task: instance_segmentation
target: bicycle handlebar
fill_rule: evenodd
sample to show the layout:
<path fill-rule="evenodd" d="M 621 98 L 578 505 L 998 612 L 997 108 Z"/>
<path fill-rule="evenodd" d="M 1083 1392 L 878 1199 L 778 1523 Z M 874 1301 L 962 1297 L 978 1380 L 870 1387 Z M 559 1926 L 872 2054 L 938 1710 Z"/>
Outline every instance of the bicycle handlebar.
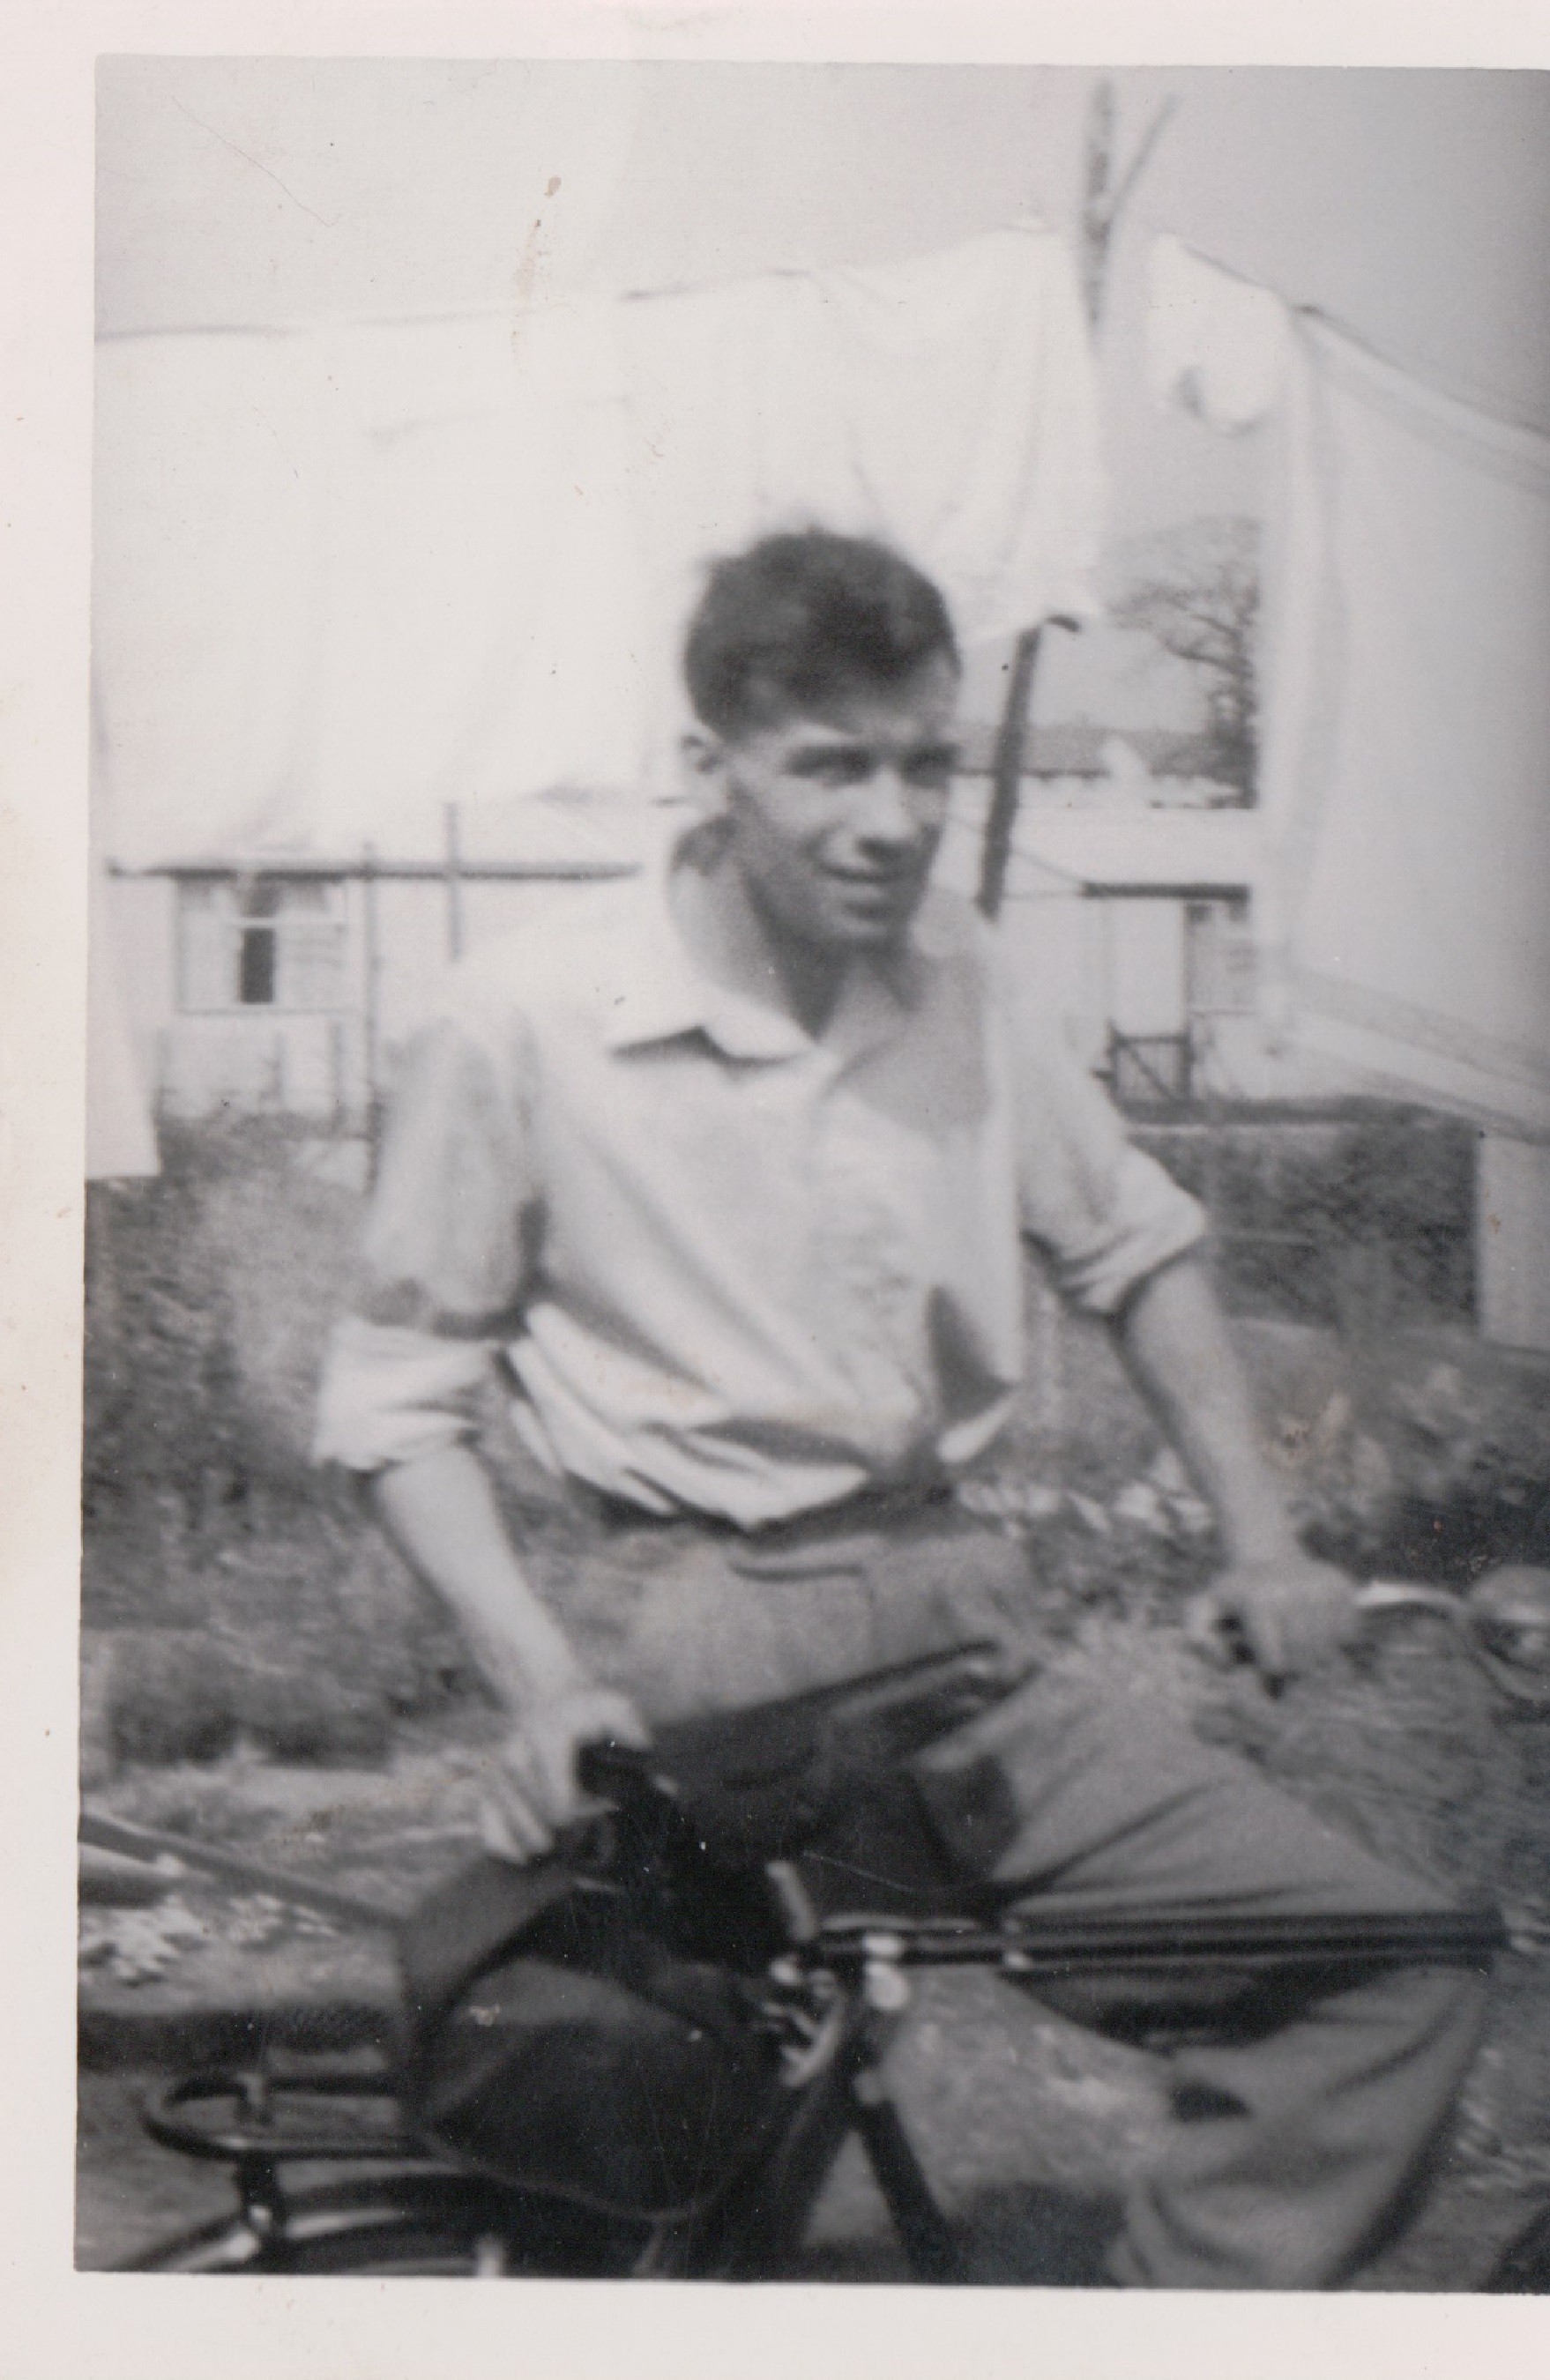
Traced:
<path fill-rule="evenodd" d="M 1428 1614 L 1446 1621 L 1460 1647 L 1498 1691 L 1514 1702 L 1537 1712 L 1550 1711 L 1550 1572 L 1524 1564 L 1502 1564 L 1484 1573 L 1467 1597 L 1447 1588 L 1416 1582 L 1372 1578 L 1355 1590 L 1355 1607 L 1363 1619 L 1397 1612 Z M 1200 1650 L 1246 1656 L 1241 1628 L 1215 1609 L 1209 1588 L 1197 1601 L 1190 1633 Z"/>

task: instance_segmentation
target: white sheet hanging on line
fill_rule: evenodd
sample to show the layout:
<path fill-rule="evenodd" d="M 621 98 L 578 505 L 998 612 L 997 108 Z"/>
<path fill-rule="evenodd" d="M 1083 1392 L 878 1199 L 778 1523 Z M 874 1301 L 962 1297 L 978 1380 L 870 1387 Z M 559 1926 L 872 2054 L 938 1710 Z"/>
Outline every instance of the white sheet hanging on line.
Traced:
<path fill-rule="evenodd" d="M 1282 541 L 1262 748 L 1262 797 L 1280 913 L 1267 921 L 1301 1045 L 1336 1059 L 1372 1081 L 1513 1133 L 1550 1134 L 1550 443 L 1427 390 L 1315 318 L 1297 316 L 1286 400 Z"/>
<path fill-rule="evenodd" d="M 112 770 L 114 856 L 130 861 L 285 843 L 427 853 L 438 847 L 443 804 L 494 802 L 563 783 L 665 792 L 675 781 L 678 646 L 704 560 L 780 522 L 819 520 L 892 538 L 942 579 L 970 641 L 1084 605 L 1098 526 L 1097 407 L 1072 261 L 1055 235 L 1014 229 L 908 264 L 863 272 L 763 275 L 690 296 L 534 307 L 519 313 L 294 334 L 198 333 L 109 342 L 99 351 L 98 551 L 93 654 Z"/>
<path fill-rule="evenodd" d="M 1273 292 L 1201 257 L 1171 234 L 1153 240 L 1148 258 L 1147 380 L 1151 395 L 1159 405 L 1176 402 L 1216 430 L 1235 431 L 1257 426 L 1279 398 L 1285 377 L 1289 334 L 1288 309 Z"/>
<path fill-rule="evenodd" d="M 680 718 L 675 652 L 707 561 L 772 529 L 817 523 L 896 542 L 943 585 L 966 644 L 1008 635 L 1055 612 L 1089 611 L 1103 498 L 1095 376 L 1073 261 L 1063 238 L 1034 225 L 990 233 L 939 253 L 890 266 L 760 276 L 697 292 L 641 299 L 624 308 L 622 332 L 629 404 L 630 472 L 641 516 L 653 611 L 641 625 L 656 657 L 648 677 L 666 697 L 652 737 L 659 766 Z"/>
<path fill-rule="evenodd" d="M 621 414 L 610 313 L 596 308 L 532 310 L 519 326 L 497 315 L 292 334 L 205 333 L 112 341 L 98 350 L 98 534 L 93 626 L 94 669 L 111 770 L 113 854 L 124 861 L 288 845 L 424 854 L 439 847 L 443 804 L 510 795 L 566 780 L 632 783 L 642 747 L 642 701 L 631 677 L 637 552 L 618 461 Z"/>
<path fill-rule="evenodd" d="M 316 722 L 311 709 L 326 587 L 323 411 L 310 339 L 295 334 L 158 334 L 104 341 L 97 349 L 92 574 L 92 675 L 110 793 L 104 823 L 111 856 L 128 861 L 217 847 L 235 831 L 257 840 L 272 818 L 287 816 L 311 778 Z"/>
<path fill-rule="evenodd" d="M 1256 905 L 1272 1031 L 1374 1088 L 1429 1100 L 1511 1134 L 1550 1133 L 1550 439 L 1500 422 L 1422 386 L 1341 332 L 1165 237 L 1152 252 L 1148 377 L 1155 395 L 1183 402 L 1222 428 L 1274 419 L 1279 445 L 1267 543 L 1260 784 L 1268 859 Z"/>
<path fill-rule="evenodd" d="M 470 808 L 564 782 L 627 787 L 639 780 L 643 702 L 636 657 L 637 553 L 620 466 L 620 413 L 611 308 L 534 309 L 514 328 L 503 319 L 349 329 L 327 341 L 339 416 L 331 446 L 328 625 L 311 771 L 314 832 L 337 844 L 371 835 L 389 848 L 433 848 L 445 802 Z"/>

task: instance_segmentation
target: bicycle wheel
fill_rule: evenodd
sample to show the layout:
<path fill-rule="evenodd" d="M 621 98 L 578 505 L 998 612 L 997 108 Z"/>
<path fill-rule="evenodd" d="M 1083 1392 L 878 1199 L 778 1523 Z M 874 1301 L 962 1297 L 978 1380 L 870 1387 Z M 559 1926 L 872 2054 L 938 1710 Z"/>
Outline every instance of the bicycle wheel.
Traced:
<path fill-rule="evenodd" d="M 655 2242 L 644 2226 L 632 2229 L 555 2202 L 519 2198 L 455 2175 L 367 2177 L 298 2192 L 287 2200 L 283 2235 L 266 2238 L 239 2215 L 222 2218 L 159 2244 L 120 2269 L 131 2271 L 227 2276 L 519 2277 L 626 2277 L 640 2268 Z"/>

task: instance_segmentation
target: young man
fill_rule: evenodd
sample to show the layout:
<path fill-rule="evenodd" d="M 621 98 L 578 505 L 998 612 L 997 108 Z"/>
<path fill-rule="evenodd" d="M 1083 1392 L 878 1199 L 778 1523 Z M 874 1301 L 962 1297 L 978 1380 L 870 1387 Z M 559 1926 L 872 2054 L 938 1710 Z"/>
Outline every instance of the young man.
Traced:
<path fill-rule="evenodd" d="M 656 878 L 589 895 L 590 908 L 469 963 L 407 1059 L 367 1232 L 365 1289 L 331 1345 L 319 1451 L 371 1476 L 377 1512 L 416 1570 L 446 1599 L 511 1723 L 494 1818 L 510 1856 L 535 1856 L 578 1811 L 578 1746 L 818 1684 L 991 1630 L 1015 1637 L 1024 1556 L 972 1524 L 947 1491 L 1005 1419 L 1021 1368 L 1020 1237 L 1031 1237 L 1066 1297 L 1107 1319 L 1132 1378 L 1214 1506 L 1227 1564 L 1214 1592 L 1271 1681 L 1330 1656 L 1350 1631 L 1351 1594 L 1342 1575 L 1304 1557 L 1253 1444 L 1249 1398 L 1198 1257 L 1200 1210 L 1126 1138 L 1096 1087 L 1015 1012 L 988 932 L 962 904 L 928 889 L 954 772 L 958 656 L 940 594 L 883 547 L 816 532 L 769 539 L 714 570 L 685 650 L 706 816 Z M 1134 2180 L 1113 2276 L 1132 2285 L 1329 2287 L 1363 2261 L 1417 2177 L 1478 2037 L 1480 1985 L 1458 1975 L 1412 1971 L 1305 2000 L 1272 2035 L 1180 2053 L 1174 2065 L 1178 2121 L 1160 2165 Z M 1019 1824 L 993 1873 L 1065 1908 L 1417 1909 L 1428 1897 L 1130 1693 L 1055 1672 L 1020 1690 L 972 1739 L 1002 1772 Z M 572 1588 L 600 1646 L 591 1670 L 533 1587 L 474 1449 L 471 1403 L 495 1351 L 517 1391 L 517 1422 L 586 1518 Z"/>

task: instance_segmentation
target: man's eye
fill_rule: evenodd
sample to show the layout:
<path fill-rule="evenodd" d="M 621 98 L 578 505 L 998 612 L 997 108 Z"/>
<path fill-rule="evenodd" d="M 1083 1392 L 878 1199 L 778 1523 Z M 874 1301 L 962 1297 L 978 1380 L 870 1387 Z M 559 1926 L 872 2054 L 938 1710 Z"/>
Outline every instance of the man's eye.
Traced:
<path fill-rule="evenodd" d="M 863 781 L 871 772 L 871 761 L 865 754 L 835 753 L 824 756 L 806 772 L 825 787 L 836 789 L 848 788 Z"/>
<path fill-rule="evenodd" d="M 944 794 L 949 791 L 955 765 L 954 756 L 947 754 L 921 755 L 907 763 L 903 772 L 906 782 L 916 789 Z"/>

